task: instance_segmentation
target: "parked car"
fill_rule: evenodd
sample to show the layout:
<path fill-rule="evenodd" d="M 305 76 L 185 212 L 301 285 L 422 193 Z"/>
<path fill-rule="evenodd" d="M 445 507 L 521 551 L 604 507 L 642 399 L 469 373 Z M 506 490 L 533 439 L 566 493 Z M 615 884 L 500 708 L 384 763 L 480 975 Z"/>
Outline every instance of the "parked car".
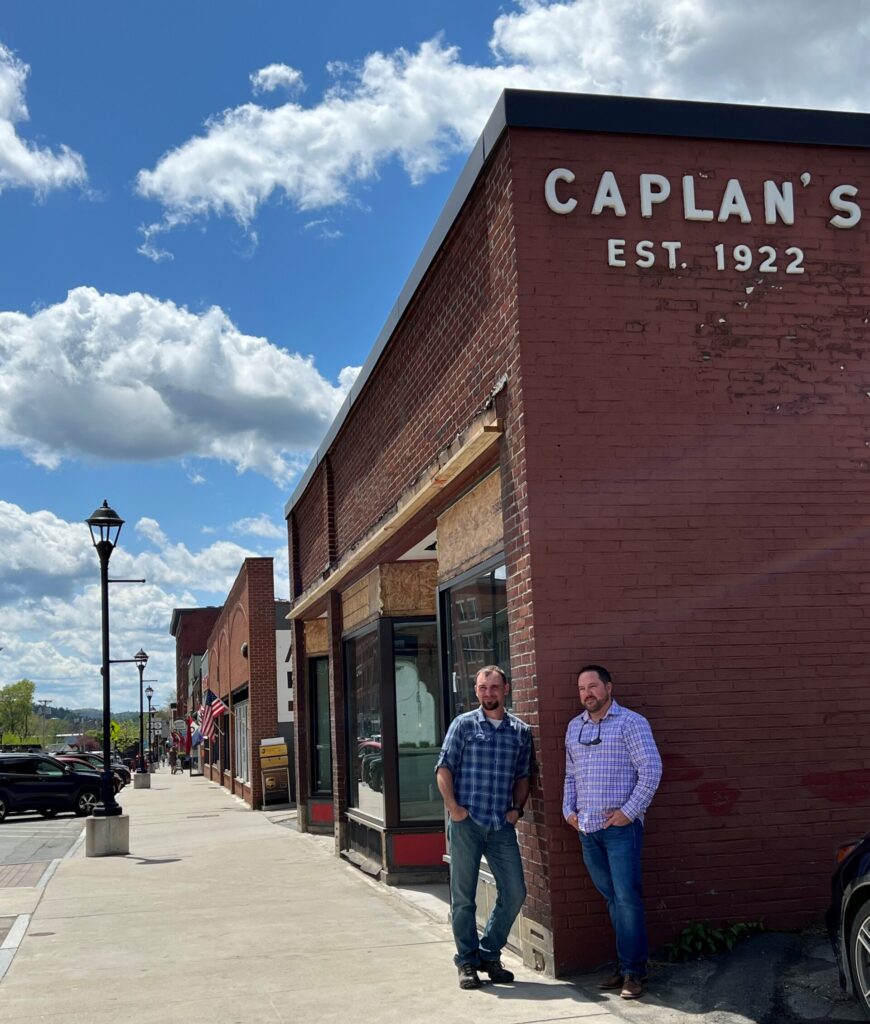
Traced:
<path fill-rule="evenodd" d="M 87 762 L 98 771 L 103 771 L 103 758 L 102 753 L 77 751 L 70 750 L 65 752 L 65 756 L 75 757 L 79 759 Z M 120 776 L 123 785 L 128 785 L 132 777 L 130 770 L 123 762 L 117 759 L 111 759 L 110 764 L 113 771 Z"/>
<path fill-rule="evenodd" d="M 55 759 L 65 764 L 67 764 L 75 770 L 92 774 L 96 772 L 99 777 L 103 769 L 94 765 L 90 760 L 82 758 L 76 755 L 66 754 L 53 755 Z M 123 788 L 124 782 L 120 774 L 113 769 L 113 779 L 114 791 L 116 794 Z"/>
<path fill-rule="evenodd" d="M 858 1001 L 865 1016 L 870 1018 L 870 833 L 858 841 L 844 845 L 837 852 L 838 867 L 832 878 L 832 898 L 826 917 L 827 929 L 837 957 L 841 984 Z"/>
<path fill-rule="evenodd" d="M 100 799 L 100 775 L 83 767 L 78 771 L 50 756 L 37 754 L 0 754 L 0 823 L 10 814 L 36 810 L 44 817 L 52 817 L 61 811 L 67 810 L 81 816 L 91 814 Z"/>

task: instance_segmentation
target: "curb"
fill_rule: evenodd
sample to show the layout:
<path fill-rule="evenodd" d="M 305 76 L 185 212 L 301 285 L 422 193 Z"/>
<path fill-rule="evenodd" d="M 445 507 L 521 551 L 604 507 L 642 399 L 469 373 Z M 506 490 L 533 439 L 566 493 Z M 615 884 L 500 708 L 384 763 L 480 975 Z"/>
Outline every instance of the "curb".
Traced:
<path fill-rule="evenodd" d="M 22 914 L 17 916 L 16 920 L 0 947 L 0 982 L 8 970 L 25 934 L 31 918 L 31 914 Z"/>

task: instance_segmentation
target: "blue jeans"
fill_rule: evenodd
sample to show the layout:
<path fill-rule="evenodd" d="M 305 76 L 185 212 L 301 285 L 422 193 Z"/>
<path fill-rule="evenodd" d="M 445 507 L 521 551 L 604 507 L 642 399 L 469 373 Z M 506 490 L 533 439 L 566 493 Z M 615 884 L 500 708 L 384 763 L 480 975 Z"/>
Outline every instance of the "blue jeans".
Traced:
<path fill-rule="evenodd" d="M 643 839 L 643 824 L 637 820 L 626 826 L 614 826 L 587 834 L 580 833 L 583 859 L 594 885 L 605 899 L 615 933 L 617 954 L 620 973 L 641 977 L 645 976 L 648 953 L 648 944 L 642 899 L 640 862 Z"/>
<path fill-rule="evenodd" d="M 508 824 L 497 830 L 484 829 L 469 816 L 458 822 L 448 821 L 447 832 L 450 857 L 450 889 L 453 932 L 457 951 L 453 961 L 458 965 L 469 963 L 476 967 L 480 960 L 497 960 L 506 941 L 511 927 L 525 899 L 526 891 L 522 865 L 515 828 Z M 497 900 L 479 940 L 476 919 L 476 894 L 481 857 L 485 856 L 496 882 Z"/>

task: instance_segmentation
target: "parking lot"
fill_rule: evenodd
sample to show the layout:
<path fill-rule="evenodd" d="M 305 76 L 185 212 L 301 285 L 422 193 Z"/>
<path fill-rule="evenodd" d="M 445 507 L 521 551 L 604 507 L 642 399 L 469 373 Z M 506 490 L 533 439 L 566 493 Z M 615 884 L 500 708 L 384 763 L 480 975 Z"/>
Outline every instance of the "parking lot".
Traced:
<path fill-rule="evenodd" d="M 70 812 L 61 814 L 52 819 L 44 819 L 36 813 L 10 815 L 0 826 L 0 884 L 35 884 L 35 881 L 12 881 L 21 872 L 6 870 L 17 865 L 41 865 L 43 869 L 48 862 L 64 856 L 77 840 L 84 827 L 84 820 Z M 33 871 L 25 873 L 28 880 Z"/>

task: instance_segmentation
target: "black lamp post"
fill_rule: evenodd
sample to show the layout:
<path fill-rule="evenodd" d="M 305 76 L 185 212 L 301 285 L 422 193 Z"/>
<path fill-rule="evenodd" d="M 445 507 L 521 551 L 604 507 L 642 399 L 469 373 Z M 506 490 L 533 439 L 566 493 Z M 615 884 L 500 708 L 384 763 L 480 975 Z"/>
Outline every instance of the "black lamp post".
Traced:
<path fill-rule="evenodd" d="M 154 691 L 152 687 L 148 686 L 145 691 L 148 702 L 148 744 L 149 760 L 153 760 L 151 733 L 151 713 L 151 703 Z"/>
<path fill-rule="evenodd" d="M 145 772 L 144 759 L 144 749 L 143 745 L 144 737 L 143 712 L 143 675 L 148 659 L 147 653 L 141 648 L 134 656 L 133 660 L 138 669 L 139 676 L 139 759 L 138 772 Z"/>
<path fill-rule="evenodd" d="M 111 749 L 110 721 L 110 664 L 109 641 L 108 565 L 112 553 L 117 544 L 121 528 L 124 522 L 105 501 L 86 521 L 90 529 L 92 540 L 99 556 L 100 566 L 102 622 L 102 674 L 103 696 L 103 754 L 104 762 L 101 782 L 102 806 L 94 810 L 96 815 L 108 817 L 121 815 L 122 809 L 115 799 L 110 753 Z"/>

